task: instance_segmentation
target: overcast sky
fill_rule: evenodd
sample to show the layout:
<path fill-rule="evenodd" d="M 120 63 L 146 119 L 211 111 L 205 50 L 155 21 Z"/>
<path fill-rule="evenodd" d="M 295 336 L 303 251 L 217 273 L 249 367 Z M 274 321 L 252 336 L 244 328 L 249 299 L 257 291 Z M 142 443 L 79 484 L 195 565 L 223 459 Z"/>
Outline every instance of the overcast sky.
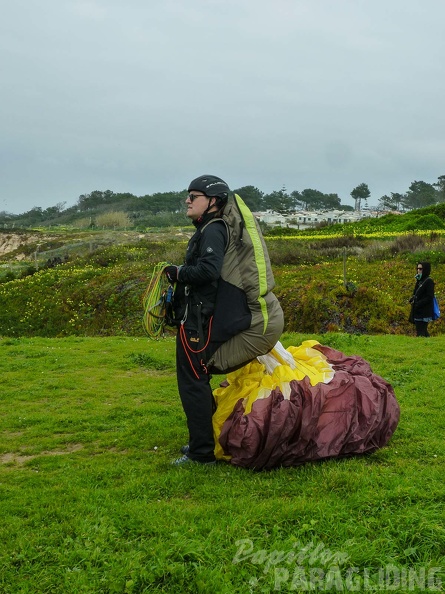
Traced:
<path fill-rule="evenodd" d="M 0 210 L 20 214 L 36 206 L 44 208 L 64 202 L 71 207 L 81 194 L 107 189 L 139 195 L 184 189 L 192 178 L 207 172 L 223 177 L 233 189 L 252 184 L 266 193 L 286 187 L 288 191 L 310 188 L 339 194 L 343 204 L 354 204 L 349 192 L 360 183 L 369 184 L 372 205 L 384 194 L 406 191 L 414 179 L 434 183 L 445 171 L 445 0 L 3 0 L 0 22 Z"/>

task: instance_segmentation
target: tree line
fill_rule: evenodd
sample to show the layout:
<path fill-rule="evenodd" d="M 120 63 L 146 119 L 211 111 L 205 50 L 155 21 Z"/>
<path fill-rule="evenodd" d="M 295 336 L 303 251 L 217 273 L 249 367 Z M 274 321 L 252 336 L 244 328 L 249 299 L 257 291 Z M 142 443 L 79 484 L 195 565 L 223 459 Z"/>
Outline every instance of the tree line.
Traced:
<path fill-rule="evenodd" d="M 437 203 L 445 202 L 445 175 L 438 176 L 438 181 L 432 184 L 422 181 L 413 181 L 410 186 L 407 192 L 403 194 L 390 192 L 390 195 L 384 195 L 379 200 L 379 205 L 382 209 L 399 210 L 411 210 L 433 205 Z"/>
<path fill-rule="evenodd" d="M 135 225 L 149 224 L 153 217 L 164 217 L 167 224 L 175 224 L 176 219 L 180 220 L 185 210 L 186 190 L 157 193 L 138 196 L 128 193 L 116 193 L 110 190 L 95 190 L 90 193 L 80 195 L 75 205 L 65 208 L 65 201 L 48 208 L 35 207 L 19 216 L 0 211 L 0 226 L 5 227 L 14 223 L 21 226 L 70 224 L 82 217 L 90 217 L 93 225 L 93 217 L 114 210 L 124 212 Z M 284 187 L 270 193 L 265 193 L 252 184 L 233 190 L 241 196 L 252 211 L 272 210 L 282 214 L 288 214 L 298 210 L 354 210 L 351 205 L 342 205 L 340 197 L 335 193 L 324 193 L 315 189 L 307 188 L 301 191 L 295 190 L 290 192 Z M 382 196 L 378 201 L 378 207 L 383 210 L 413 210 L 445 201 L 445 175 L 438 176 L 438 181 L 432 184 L 422 181 L 413 181 L 405 193 L 392 193 Z M 370 196 L 370 191 L 367 183 L 361 183 L 349 192 L 355 203 L 355 209 L 361 210 L 363 204 L 367 207 L 367 201 Z"/>
<path fill-rule="evenodd" d="M 284 187 L 280 190 L 266 194 L 252 184 L 233 190 L 242 197 L 251 210 L 256 211 L 272 210 L 285 214 L 299 209 L 312 210 L 340 208 L 350 210 L 351 206 L 342 206 L 340 197 L 336 194 L 326 194 L 314 189 L 306 189 L 301 192 L 297 191 L 288 192 Z M 137 197 L 130 194 L 116 194 L 108 190 L 104 192 L 96 191 L 79 197 L 77 205 L 80 211 L 96 210 L 104 205 L 114 205 L 124 206 L 127 211 L 141 212 L 145 211 L 155 215 L 164 212 L 179 212 L 185 209 L 184 203 L 187 196 L 187 191 L 158 193 Z"/>

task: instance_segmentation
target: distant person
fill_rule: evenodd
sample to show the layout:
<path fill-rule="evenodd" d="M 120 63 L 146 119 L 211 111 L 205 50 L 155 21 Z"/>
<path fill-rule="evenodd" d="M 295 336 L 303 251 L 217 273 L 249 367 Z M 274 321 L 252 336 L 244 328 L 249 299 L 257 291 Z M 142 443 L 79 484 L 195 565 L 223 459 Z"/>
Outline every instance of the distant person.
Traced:
<path fill-rule="evenodd" d="M 431 265 L 429 262 L 418 262 L 416 270 L 417 272 L 415 276 L 416 282 L 414 287 L 413 294 L 409 301 L 411 304 L 411 311 L 409 321 L 415 325 L 417 336 L 425 337 L 429 337 L 428 328 L 428 323 L 432 321 L 433 311 L 433 304 L 435 291 L 434 280 L 430 277 Z"/>

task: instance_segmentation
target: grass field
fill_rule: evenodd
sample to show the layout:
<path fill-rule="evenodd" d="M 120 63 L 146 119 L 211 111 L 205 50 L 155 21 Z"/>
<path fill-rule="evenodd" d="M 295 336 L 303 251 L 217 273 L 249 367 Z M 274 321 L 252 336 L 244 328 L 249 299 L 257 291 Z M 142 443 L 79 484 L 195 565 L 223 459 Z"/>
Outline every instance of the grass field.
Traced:
<path fill-rule="evenodd" d="M 142 338 L 120 337 L 92 338 L 0 338 L 0 506 L 0 590 L 1 594 L 60 593 L 222 593 L 331 591 L 380 591 L 405 592 L 438 591 L 445 580 L 444 470 L 445 442 L 444 381 L 445 335 L 428 339 L 400 336 L 352 336 L 334 333 L 319 337 L 287 334 L 282 338 L 285 346 L 313 337 L 348 354 L 359 354 L 369 361 L 374 371 L 392 383 L 401 407 L 401 422 L 388 447 L 366 457 L 337 460 L 262 473 L 243 470 L 222 462 L 213 467 L 174 468 L 170 464 L 187 438 L 185 421 L 176 391 L 173 339 L 152 341 Z M 213 377 L 215 385 L 223 378 Z"/>

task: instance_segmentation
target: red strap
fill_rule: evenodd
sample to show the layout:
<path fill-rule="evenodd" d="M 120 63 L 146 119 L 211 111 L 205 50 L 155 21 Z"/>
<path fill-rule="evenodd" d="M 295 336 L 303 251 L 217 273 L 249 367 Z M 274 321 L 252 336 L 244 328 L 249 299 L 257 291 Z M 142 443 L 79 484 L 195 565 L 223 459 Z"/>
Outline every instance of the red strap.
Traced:
<path fill-rule="evenodd" d="M 181 341 L 186 355 L 188 359 L 193 372 L 197 379 L 199 379 L 199 375 L 195 369 L 192 362 L 190 357 L 189 352 L 196 354 L 200 353 L 206 349 L 210 341 L 211 330 L 213 317 L 212 315 L 209 322 L 209 327 L 207 340 L 205 345 L 201 349 L 195 350 L 188 344 L 187 337 L 185 333 L 184 324 L 181 324 L 179 329 Z M 207 369 L 205 365 L 201 359 L 201 364 L 205 372 L 208 373 Z"/>

